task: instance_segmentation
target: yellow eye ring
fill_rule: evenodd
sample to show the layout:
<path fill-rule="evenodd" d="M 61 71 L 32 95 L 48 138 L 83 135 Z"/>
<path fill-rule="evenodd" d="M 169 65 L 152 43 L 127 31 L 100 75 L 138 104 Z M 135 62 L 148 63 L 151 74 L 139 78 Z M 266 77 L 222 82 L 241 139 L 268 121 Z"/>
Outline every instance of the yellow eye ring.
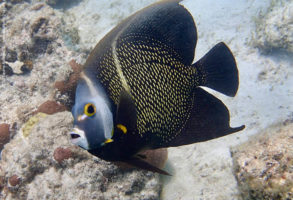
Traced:
<path fill-rule="evenodd" d="M 96 107 L 93 105 L 95 104 L 89 103 L 85 105 L 84 108 L 84 114 L 90 117 L 94 115 L 96 112 Z"/>

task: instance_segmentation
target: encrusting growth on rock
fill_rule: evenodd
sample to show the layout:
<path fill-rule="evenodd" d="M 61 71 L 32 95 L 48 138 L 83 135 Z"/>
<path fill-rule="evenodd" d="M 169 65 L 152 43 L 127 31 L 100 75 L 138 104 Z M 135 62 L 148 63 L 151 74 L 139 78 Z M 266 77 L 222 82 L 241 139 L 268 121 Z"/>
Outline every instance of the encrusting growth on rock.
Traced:
<path fill-rule="evenodd" d="M 56 101 L 49 100 L 45 102 L 39 106 L 36 112 L 40 112 L 51 115 L 52 114 L 59 112 L 63 112 L 63 111 L 67 110 L 67 107 L 61 104 L 56 102 Z"/>
<path fill-rule="evenodd" d="M 28 137 L 30 135 L 31 131 L 36 124 L 43 118 L 47 116 L 46 114 L 42 113 L 37 113 L 37 114 L 33 116 L 23 125 L 21 129 L 22 131 L 22 133 L 24 137 Z"/>
<path fill-rule="evenodd" d="M 9 184 L 12 186 L 17 186 L 20 182 L 20 178 L 16 175 L 11 176 L 8 180 Z"/>
<path fill-rule="evenodd" d="M 5 144 L 9 142 L 10 138 L 10 129 L 9 124 L 3 123 L 4 124 L 0 124 L 0 150 L 2 149 Z"/>
<path fill-rule="evenodd" d="M 81 72 L 83 68 L 82 65 L 78 64 L 75 60 L 71 60 L 69 63 L 73 71 L 73 73 L 72 73 L 67 81 L 56 81 L 55 84 L 55 88 L 61 92 L 61 93 L 70 92 L 74 92 L 74 88 L 76 87 L 77 83 L 78 80 Z"/>
<path fill-rule="evenodd" d="M 53 156 L 55 160 L 59 163 L 63 163 L 61 162 L 72 157 L 72 152 L 70 148 L 67 148 L 65 149 L 61 147 L 59 147 L 55 149 Z"/>

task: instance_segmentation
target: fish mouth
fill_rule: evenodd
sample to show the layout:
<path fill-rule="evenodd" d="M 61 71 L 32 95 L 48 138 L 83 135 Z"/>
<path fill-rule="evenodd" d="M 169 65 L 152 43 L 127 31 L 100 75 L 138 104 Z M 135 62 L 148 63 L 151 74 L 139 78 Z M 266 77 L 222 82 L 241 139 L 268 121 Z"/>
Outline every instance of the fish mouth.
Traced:
<path fill-rule="evenodd" d="M 85 138 L 85 134 L 84 131 L 77 128 L 75 128 L 69 133 L 71 138 L 71 142 L 75 145 L 76 145 L 86 150 L 89 150 L 89 144 L 86 137 Z"/>

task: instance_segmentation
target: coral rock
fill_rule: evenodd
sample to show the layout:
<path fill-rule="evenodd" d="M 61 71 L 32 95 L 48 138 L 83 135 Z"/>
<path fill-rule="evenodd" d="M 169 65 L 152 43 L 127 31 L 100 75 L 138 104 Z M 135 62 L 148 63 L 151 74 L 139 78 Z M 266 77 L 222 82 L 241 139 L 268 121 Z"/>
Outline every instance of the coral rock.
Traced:
<path fill-rule="evenodd" d="M 51 115 L 52 114 L 59 112 L 62 112 L 68 109 L 65 106 L 54 101 L 49 100 L 45 102 L 38 107 L 37 112 L 39 112 Z"/>
<path fill-rule="evenodd" d="M 269 52 L 275 49 L 280 50 L 284 50 L 293 53 L 293 28 L 292 24 L 293 18 L 292 12 L 293 8 L 293 1 L 281 0 L 283 1 L 271 1 L 271 5 L 267 13 L 260 15 L 256 21 L 256 30 L 253 36 L 252 43 L 255 46 L 266 52 Z"/>
<path fill-rule="evenodd" d="M 4 188 L 5 184 L 5 177 L 1 176 L 0 177 L 0 190 L 2 190 Z"/>
<path fill-rule="evenodd" d="M 7 0 L 7 2 L 10 2 L 14 4 L 21 3 L 25 1 L 26 0 Z"/>
<path fill-rule="evenodd" d="M 70 52 L 65 45 L 62 39 L 63 30 L 67 27 L 61 22 L 64 14 L 61 10 L 56 10 L 47 5 L 44 1 L 34 0 L 33 1 L 25 0 L 18 4 L 12 4 L 7 2 L 0 5 L 0 17 L 5 15 L 5 20 L 0 21 L 0 28 L 2 21 L 5 23 L 5 40 L 1 40 L 0 57 L 0 103 L 1 107 L 0 112 L 1 120 L 9 123 L 18 122 L 20 125 L 28 120 L 31 115 L 33 110 L 46 100 L 54 98 L 58 99 L 58 102 L 65 104 L 71 100 L 65 95 L 60 95 L 55 98 L 56 89 L 52 86 L 56 81 L 66 77 L 71 69 L 66 63 L 75 56 L 75 52 Z M 12 60 L 15 60 L 15 52 L 17 53 L 18 59 L 14 62 L 6 62 L 4 58 L 8 56 L 6 49 L 10 51 L 14 51 Z"/>
<path fill-rule="evenodd" d="M 240 146 L 233 149 L 232 154 L 234 162 L 234 173 L 238 182 L 239 188 L 242 196 L 244 200 L 255 199 L 270 200 L 275 199 L 282 200 L 293 199 L 293 127 L 292 123 L 284 126 L 282 125 L 268 128 L 265 133 L 261 133 L 258 137 Z"/>
<path fill-rule="evenodd" d="M 19 54 L 19 60 L 23 62 L 24 62 L 29 59 L 29 55 L 28 52 L 24 51 L 21 51 Z"/>
<path fill-rule="evenodd" d="M 7 124 L 3 123 L 5 124 L 0 124 L 0 150 L 2 149 L 5 144 L 9 142 L 10 138 L 10 131 L 9 124 Z"/>
<path fill-rule="evenodd" d="M 74 200 L 81 199 L 102 199 L 113 200 L 117 199 L 124 200 L 132 199 L 141 200 L 145 199 L 150 200 L 155 200 L 159 199 L 161 189 L 161 185 L 158 174 L 141 170 L 123 170 L 111 163 L 102 160 L 89 154 L 87 151 L 73 145 L 70 141 L 69 131 L 72 129 L 73 118 L 70 112 L 60 112 L 53 115 L 48 115 L 37 122 L 31 130 L 29 135 L 24 138 L 18 133 L 5 147 L 2 152 L 2 158 L 0 161 L 0 176 L 4 176 L 6 180 L 14 174 L 21 178 L 21 183 L 15 188 L 8 187 L 7 199 L 17 200 L 22 199 L 70 199 Z M 63 151 L 70 148 L 72 152 L 72 158 L 63 161 L 62 164 L 58 164 L 53 161 L 52 156 L 58 147 L 63 147 Z M 0 193 L 4 193 L 4 187 Z"/>
<path fill-rule="evenodd" d="M 69 64 L 71 67 L 74 73 L 79 73 L 83 70 L 83 66 L 79 64 L 74 60 L 71 60 L 69 63 Z"/>
<path fill-rule="evenodd" d="M 83 68 L 83 66 L 79 64 L 74 60 L 71 60 L 69 63 L 73 71 L 73 73 L 72 73 L 67 81 L 56 81 L 55 84 L 55 88 L 59 90 L 61 93 L 68 92 L 74 92 L 74 88 L 75 88 L 79 79 L 80 74 Z"/>
<path fill-rule="evenodd" d="M 10 76 L 14 74 L 13 70 L 8 64 L 4 63 L 5 64 L 0 63 L 0 75 L 3 74 L 7 75 L 5 76 Z"/>
<path fill-rule="evenodd" d="M 33 65 L 32 61 L 28 60 L 25 60 L 24 63 L 25 64 L 21 66 L 20 70 L 24 73 L 28 73 L 33 69 Z"/>
<path fill-rule="evenodd" d="M 35 4 L 31 9 L 31 10 L 36 11 L 40 10 L 41 9 L 45 6 L 43 3 L 37 3 L 39 4 Z"/>
<path fill-rule="evenodd" d="M 83 0 L 46 0 L 45 2 L 49 5 L 53 7 L 61 8 L 65 8 L 70 6 L 71 5 L 75 4 Z"/>
<path fill-rule="evenodd" d="M 33 36 L 35 34 L 40 34 L 44 35 L 46 31 L 46 26 L 47 26 L 49 21 L 48 20 L 47 18 L 41 17 L 37 19 L 31 26 L 31 36 Z"/>
<path fill-rule="evenodd" d="M 6 49 L 5 53 L 6 53 L 5 57 L 5 61 L 10 62 L 15 62 L 17 59 L 17 52 L 14 51 L 9 49 Z"/>
<path fill-rule="evenodd" d="M 71 149 L 67 148 L 65 149 L 61 147 L 57 147 L 59 148 L 55 149 L 53 156 L 55 160 L 59 163 L 60 163 L 64 160 L 68 159 L 72 157 L 72 153 Z"/>

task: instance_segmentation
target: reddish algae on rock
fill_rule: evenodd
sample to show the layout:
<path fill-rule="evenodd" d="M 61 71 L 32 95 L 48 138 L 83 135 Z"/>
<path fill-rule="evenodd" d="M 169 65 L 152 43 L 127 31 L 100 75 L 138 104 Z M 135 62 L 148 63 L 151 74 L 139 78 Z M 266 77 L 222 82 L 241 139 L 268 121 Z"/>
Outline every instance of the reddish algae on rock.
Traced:
<path fill-rule="evenodd" d="M 66 106 L 63 105 L 58 103 L 55 101 L 54 101 L 49 100 L 45 102 L 39 106 L 37 112 L 40 112 L 51 115 L 52 114 L 59 112 L 63 112 L 63 111 L 67 110 Z"/>
<path fill-rule="evenodd" d="M 16 175 L 11 176 L 8 180 L 9 184 L 12 186 L 17 186 L 20 182 L 20 178 Z"/>
<path fill-rule="evenodd" d="M 53 156 L 55 160 L 59 163 L 60 163 L 64 160 L 68 159 L 72 157 L 72 152 L 70 148 L 67 148 L 65 149 L 61 147 L 59 147 L 55 149 Z"/>
<path fill-rule="evenodd" d="M 0 124 L 0 150 L 2 149 L 5 144 L 9 142 L 10 138 L 10 130 L 9 126 L 10 128 L 9 124 L 3 123 L 4 124 Z"/>

